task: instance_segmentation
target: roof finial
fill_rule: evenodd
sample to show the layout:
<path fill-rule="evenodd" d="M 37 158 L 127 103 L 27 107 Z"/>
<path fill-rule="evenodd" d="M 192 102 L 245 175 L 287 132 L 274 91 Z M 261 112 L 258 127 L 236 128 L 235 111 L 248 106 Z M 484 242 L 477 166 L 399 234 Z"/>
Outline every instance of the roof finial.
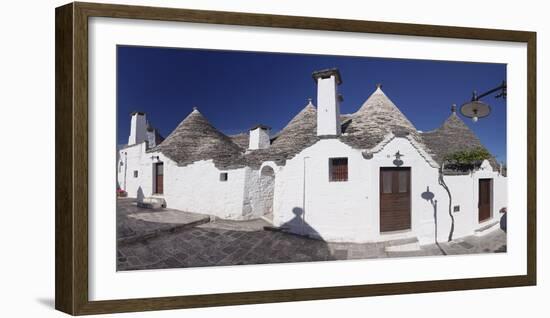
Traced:
<path fill-rule="evenodd" d="M 193 111 L 198 111 L 198 108 L 195 106 L 192 107 Z"/>
<path fill-rule="evenodd" d="M 451 108 L 451 112 L 452 114 L 456 114 L 456 104 L 452 104 Z"/>
<path fill-rule="evenodd" d="M 382 84 L 381 83 L 377 83 L 376 85 L 377 89 L 381 89 L 382 88 Z"/>
<path fill-rule="evenodd" d="M 312 99 L 310 96 L 308 99 L 307 97 L 308 104 L 312 104 Z"/>

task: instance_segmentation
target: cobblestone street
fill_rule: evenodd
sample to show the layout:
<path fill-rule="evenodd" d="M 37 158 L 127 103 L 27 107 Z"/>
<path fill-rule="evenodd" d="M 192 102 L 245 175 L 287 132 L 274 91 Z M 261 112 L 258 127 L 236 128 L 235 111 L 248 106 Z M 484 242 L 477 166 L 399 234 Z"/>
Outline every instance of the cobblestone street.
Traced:
<path fill-rule="evenodd" d="M 172 227 L 179 228 L 172 231 L 164 225 L 161 217 L 166 209 L 158 211 L 152 210 L 141 211 L 127 199 L 118 201 L 118 205 L 123 207 L 124 213 L 117 213 L 117 227 L 127 229 L 124 233 L 131 232 L 136 213 L 140 216 L 138 227 L 143 228 L 148 222 L 153 227 L 164 229 L 155 235 L 149 234 L 122 244 L 119 237 L 117 256 L 117 270 L 155 269 L 188 267 L 297 262 L 415 256 L 447 255 L 473 253 L 506 252 L 506 233 L 498 228 L 483 236 L 471 236 L 448 243 L 443 243 L 425 246 L 416 251 L 388 252 L 387 248 L 393 242 L 356 244 L 348 243 L 331 243 L 280 232 L 263 230 L 268 223 L 262 220 L 240 221 L 215 220 L 207 223 L 196 214 L 184 214 L 179 218 L 174 219 L 174 213 L 187 213 L 173 210 L 166 215 Z M 155 215 L 154 222 L 150 222 L 150 217 L 147 213 Z"/>

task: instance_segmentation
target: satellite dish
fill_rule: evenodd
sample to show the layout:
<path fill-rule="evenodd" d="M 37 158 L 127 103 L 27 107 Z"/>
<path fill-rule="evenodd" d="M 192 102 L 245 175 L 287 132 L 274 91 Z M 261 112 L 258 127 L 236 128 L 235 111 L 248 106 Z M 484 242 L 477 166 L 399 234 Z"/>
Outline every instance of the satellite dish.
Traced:
<path fill-rule="evenodd" d="M 477 100 L 473 100 L 466 103 L 461 106 L 460 111 L 465 117 L 472 118 L 473 122 L 477 122 L 479 118 L 485 117 L 489 115 L 491 111 L 491 109 L 489 105 L 481 101 Z"/>

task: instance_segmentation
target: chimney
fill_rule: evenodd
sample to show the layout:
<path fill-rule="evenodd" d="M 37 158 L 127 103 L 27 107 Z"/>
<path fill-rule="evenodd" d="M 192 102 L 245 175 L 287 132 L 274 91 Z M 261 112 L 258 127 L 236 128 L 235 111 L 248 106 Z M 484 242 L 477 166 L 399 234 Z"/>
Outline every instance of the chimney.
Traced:
<path fill-rule="evenodd" d="M 131 115 L 131 122 L 130 135 L 128 141 L 129 146 L 141 143 L 147 140 L 147 126 L 146 117 L 144 112 L 132 112 Z"/>
<path fill-rule="evenodd" d="M 337 136 L 341 134 L 340 113 L 340 102 L 342 99 L 337 90 L 337 86 L 342 83 L 341 77 L 338 69 L 334 68 L 314 72 L 312 75 L 318 86 L 317 99 L 317 136 Z"/>
<path fill-rule="evenodd" d="M 248 149 L 252 150 L 261 149 L 265 149 L 270 147 L 270 137 L 269 135 L 271 128 L 267 126 L 263 125 L 256 125 L 250 129 L 249 136 L 249 145 Z"/>

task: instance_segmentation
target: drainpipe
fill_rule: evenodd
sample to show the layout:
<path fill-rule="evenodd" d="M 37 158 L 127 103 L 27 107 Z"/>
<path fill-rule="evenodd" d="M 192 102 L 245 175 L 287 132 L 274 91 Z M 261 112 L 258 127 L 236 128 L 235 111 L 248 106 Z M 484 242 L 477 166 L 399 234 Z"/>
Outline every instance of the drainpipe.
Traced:
<path fill-rule="evenodd" d="M 307 160 L 305 160 L 311 158 L 309 157 L 304 157 L 303 160 L 303 199 L 302 197 L 303 202 L 302 207 L 303 207 L 301 224 L 300 233 L 300 234 L 304 235 L 305 220 L 306 212 L 306 164 Z"/>

